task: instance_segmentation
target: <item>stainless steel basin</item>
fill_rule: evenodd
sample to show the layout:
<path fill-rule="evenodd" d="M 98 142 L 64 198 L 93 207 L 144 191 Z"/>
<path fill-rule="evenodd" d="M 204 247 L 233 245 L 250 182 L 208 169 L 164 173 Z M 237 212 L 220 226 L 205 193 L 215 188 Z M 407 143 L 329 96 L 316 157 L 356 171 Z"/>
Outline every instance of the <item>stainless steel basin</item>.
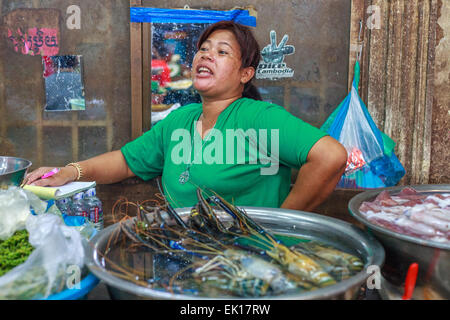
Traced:
<path fill-rule="evenodd" d="M 0 189 L 6 189 L 10 186 L 18 186 L 21 184 L 28 169 L 32 164 L 29 160 L 14 157 L 0 156 Z"/>
<path fill-rule="evenodd" d="M 419 263 L 419 270 L 416 284 L 416 288 L 413 298 L 419 299 L 436 298 L 450 299 L 450 244 L 431 241 L 398 233 L 368 221 L 359 209 L 363 201 L 373 201 L 381 191 L 387 191 L 391 194 L 399 193 L 407 185 L 367 191 L 359 194 L 352 198 L 349 203 L 349 210 L 353 217 L 365 225 L 368 231 L 374 235 L 382 244 L 386 253 L 386 258 L 385 263 L 381 271 L 384 279 L 390 282 L 380 291 L 392 296 L 401 296 L 403 292 L 403 287 L 409 266 L 413 263 Z M 417 185 L 409 186 L 419 192 L 427 194 L 440 193 L 450 193 L 450 185 L 445 185 Z"/>
<path fill-rule="evenodd" d="M 289 295 L 282 295 L 274 297 L 268 299 L 354 299 L 362 286 L 370 275 L 367 272 L 367 268 L 372 265 L 382 266 L 384 259 L 384 250 L 377 240 L 359 228 L 346 222 L 336 219 L 312 213 L 299 211 L 271 208 L 243 207 L 251 218 L 264 227 L 277 234 L 299 237 L 314 240 L 331 245 L 338 249 L 357 255 L 364 263 L 364 269 L 352 277 L 333 285 L 312 291 Z M 175 294 L 151 289 L 120 278 L 109 272 L 105 267 L 105 263 L 102 255 L 111 235 L 119 225 L 115 224 L 98 233 L 90 242 L 91 245 L 87 254 L 87 265 L 96 276 L 105 282 L 113 299 L 211 299 L 210 297 Z M 182 217 L 186 217 L 190 211 L 190 207 L 176 210 Z M 243 299 L 239 298 L 226 297 L 226 299 Z"/>

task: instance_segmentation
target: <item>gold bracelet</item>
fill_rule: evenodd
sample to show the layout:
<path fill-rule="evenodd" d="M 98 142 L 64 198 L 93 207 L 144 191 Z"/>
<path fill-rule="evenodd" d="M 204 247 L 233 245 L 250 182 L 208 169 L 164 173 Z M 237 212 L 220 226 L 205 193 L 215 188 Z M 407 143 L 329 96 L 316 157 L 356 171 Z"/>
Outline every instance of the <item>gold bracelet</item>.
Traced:
<path fill-rule="evenodd" d="M 83 176 L 83 171 L 81 166 L 77 163 L 70 163 L 66 165 L 66 167 L 68 166 L 72 166 L 76 168 L 78 175 L 76 179 L 76 181 L 79 181 Z"/>

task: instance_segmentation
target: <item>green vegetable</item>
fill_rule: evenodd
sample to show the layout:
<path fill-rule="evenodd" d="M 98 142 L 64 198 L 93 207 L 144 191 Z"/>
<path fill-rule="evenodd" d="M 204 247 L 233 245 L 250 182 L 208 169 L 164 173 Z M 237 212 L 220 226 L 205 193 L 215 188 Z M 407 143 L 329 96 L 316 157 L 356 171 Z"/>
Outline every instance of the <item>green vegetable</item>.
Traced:
<path fill-rule="evenodd" d="M 2 276 L 8 272 L 15 267 L 25 262 L 34 249 L 28 241 L 29 233 L 25 230 L 21 230 L 16 232 L 9 238 L 3 241 L 0 241 L 0 276 Z"/>

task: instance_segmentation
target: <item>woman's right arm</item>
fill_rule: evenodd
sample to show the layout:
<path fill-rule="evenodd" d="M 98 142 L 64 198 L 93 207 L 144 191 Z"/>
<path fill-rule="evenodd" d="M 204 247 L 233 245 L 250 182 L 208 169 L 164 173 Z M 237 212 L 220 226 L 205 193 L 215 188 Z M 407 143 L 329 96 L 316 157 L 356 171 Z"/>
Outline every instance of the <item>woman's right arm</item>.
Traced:
<path fill-rule="evenodd" d="M 135 175 L 133 173 L 129 168 L 123 155 L 120 150 L 115 150 L 83 161 L 77 162 L 81 167 L 83 175 L 81 181 L 96 181 L 97 184 L 108 184 L 115 183 Z M 48 178 L 44 179 L 40 179 L 41 176 L 53 169 L 53 167 L 42 167 L 35 170 L 27 175 L 24 180 L 24 184 L 31 184 L 37 186 L 60 186 L 77 179 L 78 175 L 77 169 L 73 166 L 67 166 L 65 167 L 61 167 L 59 172 Z"/>

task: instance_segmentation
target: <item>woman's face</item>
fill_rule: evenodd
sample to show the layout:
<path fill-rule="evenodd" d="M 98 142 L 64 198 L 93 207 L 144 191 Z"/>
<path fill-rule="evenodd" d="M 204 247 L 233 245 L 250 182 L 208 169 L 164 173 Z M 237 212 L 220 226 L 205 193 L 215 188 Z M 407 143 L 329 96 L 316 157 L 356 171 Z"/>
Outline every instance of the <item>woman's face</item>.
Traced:
<path fill-rule="evenodd" d="M 225 99 L 242 94 L 243 88 L 246 81 L 245 69 L 241 69 L 241 58 L 240 47 L 233 33 L 227 30 L 216 30 L 203 42 L 193 60 L 192 73 L 192 78 L 195 89 L 204 97 L 219 99 Z"/>

